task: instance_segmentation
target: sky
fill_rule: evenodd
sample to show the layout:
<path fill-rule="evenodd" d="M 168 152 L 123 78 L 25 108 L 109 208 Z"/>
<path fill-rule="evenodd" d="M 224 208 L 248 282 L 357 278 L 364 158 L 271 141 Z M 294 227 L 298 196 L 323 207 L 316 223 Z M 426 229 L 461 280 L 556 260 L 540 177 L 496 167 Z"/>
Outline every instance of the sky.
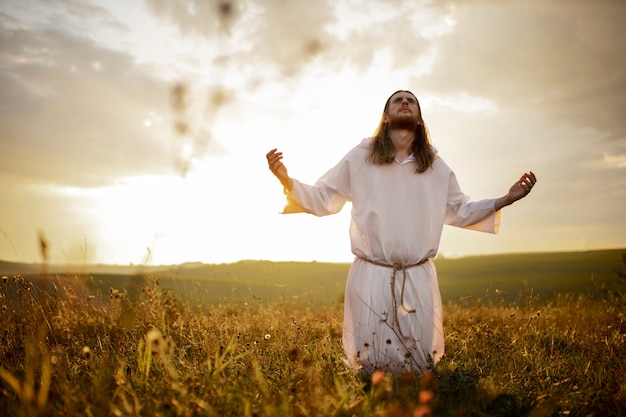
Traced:
<path fill-rule="evenodd" d="M 46 242 L 46 260 L 53 263 L 174 264 L 189 262 L 224 263 L 249 260 L 349 262 L 349 204 L 337 215 L 318 218 L 307 214 L 280 214 L 286 199 L 279 183 L 268 170 L 265 153 L 276 146 L 282 153 L 291 177 L 312 184 L 377 127 L 386 97 L 400 88 L 416 93 L 434 146 L 455 172 L 463 191 L 476 200 L 502 196 L 524 171 L 533 170 L 539 179 L 530 196 L 503 210 L 499 235 L 490 235 L 445 226 L 439 253 L 449 257 L 497 253 L 589 250 L 626 247 L 626 2 L 619 0 L 460 0 L 290 0 L 1 0 L 0 11 L 0 261 L 42 262 L 41 239 Z"/>

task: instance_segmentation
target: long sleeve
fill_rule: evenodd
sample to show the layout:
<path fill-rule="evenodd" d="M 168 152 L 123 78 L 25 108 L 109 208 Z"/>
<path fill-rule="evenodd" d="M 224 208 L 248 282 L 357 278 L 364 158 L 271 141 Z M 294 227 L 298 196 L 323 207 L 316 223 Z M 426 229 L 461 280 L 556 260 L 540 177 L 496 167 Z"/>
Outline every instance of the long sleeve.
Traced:
<path fill-rule="evenodd" d="M 297 180 L 293 179 L 293 189 L 287 193 L 287 203 L 282 214 L 295 213 L 306 213 L 313 214 L 317 216 L 323 216 L 337 213 L 342 209 L 346 202 L 350 200 L 350 183 L 349 162 L 346 156 L 334 167 L 322 176 L 313 186 L 305 184 Z"/>
<path fill-rule="evenodd" d="M 450 172 L 448 195 L 448 199 L 446 209 L 445 224 L 489 233 L 498 233 L 500 221 L 500 212 L 495 210 L 495 199 L 486 199 L 478 201 L 471 201 L 470 197 L 462 192 L 454 173 Z"/>

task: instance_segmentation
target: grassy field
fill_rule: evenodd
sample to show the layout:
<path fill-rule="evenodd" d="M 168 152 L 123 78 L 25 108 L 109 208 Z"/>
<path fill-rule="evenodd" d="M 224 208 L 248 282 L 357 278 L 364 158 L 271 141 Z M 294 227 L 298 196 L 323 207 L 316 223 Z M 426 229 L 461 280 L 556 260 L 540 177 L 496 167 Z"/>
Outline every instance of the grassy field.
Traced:
<path fill-rule="evenodd" d="M 48 272 L 76 291 L 100 296 L 108 293 L 111 287 L 126 293 L 133 300 L 137 298 L 148 277 L 158 277 L 162 288 L 173 292 L 177 299 L 204 308 L 225 303 L 250 302 L 265 304 L 289 301 L 295 301 L 313 306 L 322 306 L 335 303 L 342 298 L 347 275 L 350 265 L 345 263 L 242 261 L 229 264 L 207 264 L 193 263 L 169 266 L 141 266 L 131 267 L 96 265 L 56 265 L 48 267 Z M 488 298 L 509 303 L 525 299 L 532 293 L 532 297 L 547 301 L 559 294 L 567 292 L 597 294 L 613 279 L 615 268 L 619 267 L 625 249 L 581 252 L 509 254 L 457 258 L 436 258 L 436 262 L 443 301 L 467 302 Z M 4 263 L 0 262 L 0 276 L 20 274 L 36 284 L 41 276 L 42 266 Z"/>
<path fill-rule="evenodd" d="M 446 355 L 432 373 L 394 377 L 378 373 L 366 379 L 344 367 L 341 345 L 342 293 L 348 265 L 253 262 L 213 266 L 195 264 L 129 271 L 99 265 L 67 275 L 51 267 L 47 282 L 41 282 L 40 266 L 1 265 L 3 281 L 0 285 L 2 329 L 0 347 L 0 409 L 8 416 L 58 415 L 117 416 L 483 416 L 626 416 L 626 359 L 625 286 L 622 250 L 569 254 L 536 254 L 437 260 L 445 306 Z"/>

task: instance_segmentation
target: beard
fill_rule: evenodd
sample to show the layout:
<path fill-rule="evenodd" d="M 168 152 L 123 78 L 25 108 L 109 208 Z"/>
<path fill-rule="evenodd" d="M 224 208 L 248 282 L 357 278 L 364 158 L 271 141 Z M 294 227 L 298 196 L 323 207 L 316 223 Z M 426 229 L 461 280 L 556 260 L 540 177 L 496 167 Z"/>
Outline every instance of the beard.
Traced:
<path fill-rule="evenodd" d="M 400 129 L 405 130 L 415 131 L 420 121 L 419 117 L 417 115 L 409 114 L 400 114 L 393 117 L 389 117 L 388 124 L 389 129 L 396 130 Z"/>

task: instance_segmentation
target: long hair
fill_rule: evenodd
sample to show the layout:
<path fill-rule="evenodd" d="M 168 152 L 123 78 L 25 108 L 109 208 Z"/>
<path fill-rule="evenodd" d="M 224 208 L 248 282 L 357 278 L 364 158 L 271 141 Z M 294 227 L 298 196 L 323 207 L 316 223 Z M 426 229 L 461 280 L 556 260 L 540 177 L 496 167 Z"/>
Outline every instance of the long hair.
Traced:
<path fill-rule="evenodd" d="M 417 102 L 420 118 L 415 130 L 415 136 L 411 146 L 411 149 L 417 165 L 416 172 L 422 173 L 432 166 L 435 159 L 435 155 L 430 144 L 429 134 L 421 115 L 421 109 L 418 101 L 414 94 L 406 90 L 400 90 L 395 92 L 387 99 L 380 122 L 375 131 L 369 154 L 367 160 L 375 164 L 382 165 L 392 163 L 395 157 L 394 148 L 393 144 L 389 136 L 389 130 L 388 123 L 384 121 L 386 113 L 387 114 L 391 99 L 394 95 L 400 92 L 407 92 L 414 96 Z"/>

